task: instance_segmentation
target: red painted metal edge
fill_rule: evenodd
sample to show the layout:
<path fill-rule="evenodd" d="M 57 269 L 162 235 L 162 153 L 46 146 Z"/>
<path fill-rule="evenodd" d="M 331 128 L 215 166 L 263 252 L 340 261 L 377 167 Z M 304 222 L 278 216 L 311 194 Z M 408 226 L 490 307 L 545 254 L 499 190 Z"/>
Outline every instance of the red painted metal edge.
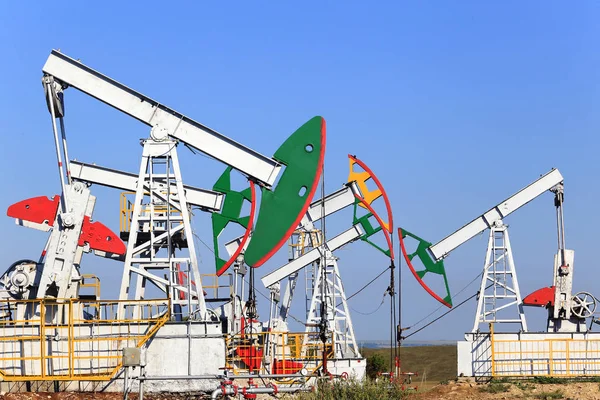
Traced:
<path fill-rule="evenodd" d="M 279 360 L 275 359 L 273 361 L 272 374 L 278 375 L 289 374 L 296 374 L 304 367 L 303 363 L 290 360 Z"/>
<path fill-rule="evenodd" d="M 91 249 L 120 255 L 124 255 L 126 252 L 126 247 L 123 241 L 109 228 L 100 222 L 91 222 L 89 217 L 85 216 L 83 222 L 81 232 L 78 243 L 79 246 L 84 246 L 87 242 Z"/>
<path fill-rule="evenodd" d="M 555 285 L 550 287 L 545 287 L 537 290 L 527 296 L 523 300 L 523 305 L 545 307 L 549 305 L 554 307 L 555 293 Z"/>
<path fill-rule="evenodd" d="M 348 157 L 360 166 L 363 170 L 369 174 L 382 194 L 386 207 L 388 213 L 389 221 L 389 233 L 393 233 L 393 217 L 390 203 L 386 192 L 383 186 L 373 171 L 363 162 L 354 156 L 348 154 Z"/>
<path fill-rule="evenodd" d="M 390 257 L 393 261 L 395 258 L 395 256 L 393 247 L 390 234 L 384 227 L 384 225 L 381 219 L 375 210 L 359 196 L 355 194 L 354 196 L 366 207 L 370 213 L 372 213 L 381 227 L 387 241 L 389 250 L 390 250 Z"/>
<path fill-rule="evenodd" d="M 60 195 L 55 195 L 52 200 L 45 196 L 40 196 L 31 198 L 15 203 L 8 207 L 6 216 L 39 224 L 43 224 L 46 220 L 49 226 L 53 226 L 58 210 L 60 199 Z"/>
<path fill-rule="evenodd" d="M 398 233 L 401 250 L 405 260 L 413 275 L 422 287 L 435 299 L 442 304 L 449 308 L 453 307 L 438 295 L 420 278 L 416 272 L 408 255 L 405 248 L 401 228 L 398 228 Z"/>
<path fill-rule="evenodd" d="M 305 204 L 294 222 L 290 227 L 286 233 L 281 239 L 273 248 L 272 250 L 255 263 L 252 267 L 256 268 L 260 266 L 276 253 L 287 241 L 296 229 L 307 211 L 310 205 L 317 188 L 322 171 L 324 161 L 326 142 L 326 123 L 325 119 L 321 117 L 321 150 L 315 178 L 310 191 L 306 199 Z"/>
<path fill-rule="evenodd" d="M 182 271 L 180 267 L 180 263 L 176 263 L 176 268 L 177 274 L 178 284 L 183 286 L 185 282 L 184 272 Z M 181 300 L 185 300 L 185 293 L 181 291 L 179 293 L 179 299 Z"/>
<path fill-rule="evenodd" d="M 256 205 L 256 191 L 254 182 L 250 181 L 251 197 L 251 206 L 249 220 L 248 225 L 245 232 L 241 242 L 238 248 L 225 264 L 217 271 L 216 275 L 221 276 L 230 266 L 237 258 L 242 251 L 249 237 L 252 230 L 254 221 Z"/>
<path fill-rule="evenodd" d="M 263 353 L 263 349 L 252 345 L 244 347 L 237 347 L 235 351 L 237 354 L 251 371 L 259 370 L 262 363 Z"/>

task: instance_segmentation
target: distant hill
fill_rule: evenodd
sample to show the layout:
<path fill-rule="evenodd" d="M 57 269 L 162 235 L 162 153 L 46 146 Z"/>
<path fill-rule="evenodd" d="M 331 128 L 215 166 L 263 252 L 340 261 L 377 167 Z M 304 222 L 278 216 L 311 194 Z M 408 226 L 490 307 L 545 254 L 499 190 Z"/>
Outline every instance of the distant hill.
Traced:
<path fill-rule="evenodd" d="M 410 347 L 435 346 L 443 346 L 456 345 L 457 341 L 448 341 L 441 340 L 437 341 L 406 341 L 402 343 L 402 347 Z M 365 341 L 358 341 L 359 348 L 375 348 L 373 349 L 382 348 L 390 348 L 390 340 L 373 340 L 371 341 L 367 340 Z"/>
<path fill-rule="evenodd" d="M 457 375 L 457 351 L 455 342 L 445 345 L 412 345 L 413 341 L 410 345 L 406 345 L 400 348 L 400 360 L 403 371 L 417 373 L 419 377 L 415 377 L 415 382 L 426 381 L 438 383 L 438 382 L 455 378 Z M 385 361 L 385 365 L 390 365 L 390 356 L 389 343 L 386 347 L 379 347 L 375 348 L 363 347 L 361 351 L 362 355 L 367 358 L 375 354 L 381 355 Z M 380 342 L 370 342 L 376 344 Z"/>

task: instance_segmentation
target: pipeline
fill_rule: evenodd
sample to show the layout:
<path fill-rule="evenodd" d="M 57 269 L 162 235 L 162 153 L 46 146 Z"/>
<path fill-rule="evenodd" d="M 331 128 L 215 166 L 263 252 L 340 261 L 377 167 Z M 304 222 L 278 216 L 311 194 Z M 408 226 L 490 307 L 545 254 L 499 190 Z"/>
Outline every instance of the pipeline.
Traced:
<path fill-rule="evenodd" d="M 310 378 L 319 376 L 314 374 L 301 374 L 298 373 L 294 374 L 251 374 L 228 376 L 223 374 L 209 375 L 184 375 L 162 376 L 146 376 L 132 377 L 132 379 L 141 380 L 196 380 L 207 379 L 211 380 L 220 379 L 250 379 L 255 378 L 262 379 L 289 378 Z"/>
<path fill-rule="evenodd" d="M 228 380 L 223 382 L 220 387 L 214 390 L 211 394 L 211 399 L 214 400 L 220 397 L 229 396 L 229 395 L 236 396 L 240 393 L 245 399 L 249 400 L 256 399 L 258 394 L 269 394 L 276 395 L 280 393 L 308 392 L 313 390 L 312 387 L 284 387 L 280 388 L 276 385 L 271 383 L 266 386 L 259 387 L 250 381 L 247 387 L 240 387 L 236 385 L 233 385 L 233 381 Z"/>

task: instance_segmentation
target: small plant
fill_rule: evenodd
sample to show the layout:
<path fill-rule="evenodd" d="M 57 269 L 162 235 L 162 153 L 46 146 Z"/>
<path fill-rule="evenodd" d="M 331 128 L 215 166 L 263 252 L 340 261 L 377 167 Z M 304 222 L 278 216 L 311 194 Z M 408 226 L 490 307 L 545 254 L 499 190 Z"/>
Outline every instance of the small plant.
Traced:
<path fill-rule="evenodd" d="M 493 381 L 488 384 L 484 386 L 479 389 L 481 392 L 492 393 L 497 393 L 508 392 L 510 389 L 510 384 L 508 384 L 497 382 L 493 382 Z"/>
<path fill-rule="evenodd" d="M 299 400 L 334 400 L 343 399 L 347 400 L 396 399 L 405 399 L 410 392 L 403 389 L 401 385 L 381 380 L 378 382 L 368 379 L 361 382 L 353 380 L 343 381 L 332 381 L 326 380 L 318 381 L 316 392 L 302 393 L 298 394 L 294 399 Z"/>
<path fill-rule="evenodd" d="M 516 387 L 524 391 L 530 390 L 534 388 L 534 385 L 531 384 L 526 382 L 519 381 L 515 383 L 515 385 Z"/>
<path fill-rule="evenodd" d="M 538 376 L 534 377 L 534 382 L 540 384 L 566 384 L 573 381 L 572 379 L 562 378 L 553 377 L 547 376 Z"/>
<path fill-rule="evenodd" d="M 562 390 L 554 390 L 556 391 L 548 392 L 542 392 L 533 396 L 537 399 L 546 400 L 563 399 L 564 397 Z"/>
<path fill-rule="evenodd" d="M 378 375 L 386 370 L 386 364 L 385 360 L 382 355 L 376 353 L 371 356 L 367 357 L 367 361 L 366 372 L 367 376 L 371 379 L 376 379 Z"/>
<path fill-rule="evenodd" d="M 449 384 L 449 380 L 443 380 L 439 382 L 441 383 L 439 384 L 443 385 L 447 385 Z"/>

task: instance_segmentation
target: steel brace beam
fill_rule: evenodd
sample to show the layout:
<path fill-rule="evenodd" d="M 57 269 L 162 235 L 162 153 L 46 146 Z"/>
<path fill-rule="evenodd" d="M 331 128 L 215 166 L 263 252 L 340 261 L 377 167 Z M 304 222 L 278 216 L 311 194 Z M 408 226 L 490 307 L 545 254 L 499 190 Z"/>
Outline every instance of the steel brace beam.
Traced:
<path fill-rule="evenodd" d="M 138 175 L 117 170 L 77 161 L 71 161 L 71 177 L 76 180 L 132 192 L 136 192 L 137 189 Z M 223 203 L 223 194 L 209 190 L 202 189 L 194 187 L 188 185 L 184 185 L 187 203 L 207 210 L 211 212 L 216 212 L 220 211 Z M 172 185 L 175 193 L 175 185 Z"/>
<path fill-rule="evenodd" d="M 320 248 L 314 248 L 314 249 L 265 276 L 261 280 L 265 287 L 269 288 L 271 286 L 279 282 L 292 274 L 294 274 L 307 265 L 321 258 L 323 255 Z M 328 241 L 326 242 L 325 246 L 329 251 L 333 251 L 347 244 L 360 238 L 364 233 L 359 225 L 354 225 L 349 229 Z"/>

